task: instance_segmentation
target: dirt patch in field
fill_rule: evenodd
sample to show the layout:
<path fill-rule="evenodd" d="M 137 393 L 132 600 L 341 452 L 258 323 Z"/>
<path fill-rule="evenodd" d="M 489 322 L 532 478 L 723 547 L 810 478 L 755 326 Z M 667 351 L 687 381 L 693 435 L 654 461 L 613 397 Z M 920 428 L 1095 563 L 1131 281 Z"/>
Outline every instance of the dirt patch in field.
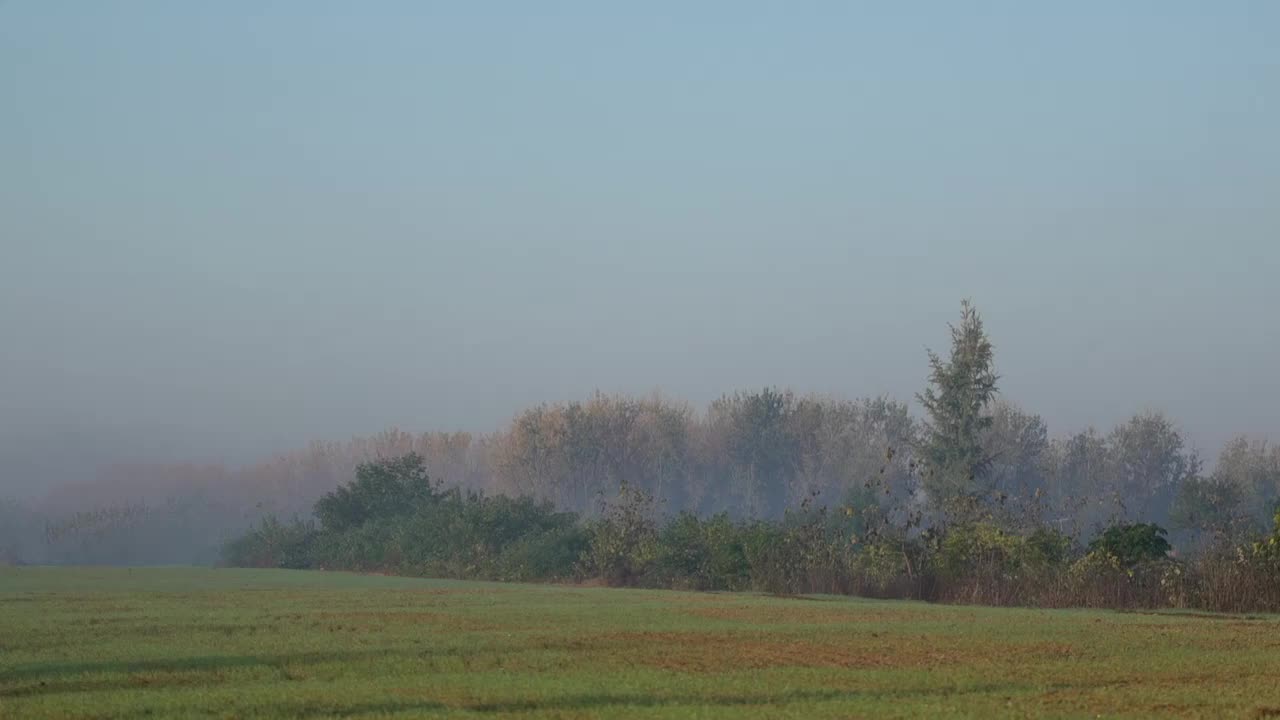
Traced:
<path fill-rule="evenodd" d="M 904 611 L 860 611 L 810 604 L 783 606 L 732 606 L 688 608 L 684 613 L 701 618 L 755 624 L 807 624 L 908 623 L 931 619 L 934 615 L 926 612 Z"/>
<path fill-rule="evenodd" d="M 1067 643 L 973 644 L 961 638 L 951 641 L 926 635 L 868 634 L 844 638 L 781 637 L 770 633 L 630 632 L 595 635 L 558 642 L 552 638 L 540 645 L 545 649 L 566 652 L 580 660 L 602 665 L 658 667 L 683 673 L 730 673 L 737 670 L 762 670 L 774 667 L 826 667 L 849 670 L 898 669 L 924 669 L 947 666 L 988 666 L 1008 669 L 1058 661 L 1078 655 L 1079 649 Z"/>
<path fill-rule="evenodd" d="M 1125 625 L 1117 625 L 1110 629 L 1114 638 L 1123 638 L 1137 646 L 1164 648 L 1175 645 L 1192 647 L 1209 651 L 1230 651 L 1259 650 L 1280 648 L 1280 633 L 1274 631 L 1280 627 L 1269 621 L 1189 619 L 1174 622 Z"/>
<path fill-rule="evenodd" d="M 1171 611 L 1147 610 L 1119 610 L 1118 614 L 1124 614 L 1152 616 L 1175 619 L 1193 619 L 1223 621 L 1230 621 L 1235 624 L 1248 621 L 1258 621 L 1271 622 L 1267 616 L 1250 614 L 1213 613 L 1208 612 L 1175 610 Z"/>
<path fill-rule="evenodd" d="M 1233 695 L 1248 697 L 1251 691 L 1257 696 L 1265 697 L 1273 691 L 1273 673 L 1240 673 L 1237 668 L 1224 667 L 1220 672 L 1177 673 L 1158 675 L 1136 672 L 1124 677 L 1096 675 L 1071 679 L 1055 678 L 1056 688 L 1034 698 L 1041 706 L 1040 712 L 1047 714 L 1077 714 L 1102 717 L 1133 714 L 1154 696 L 1181 696 L 1162 703 L 1145 706 L 1151 716 L 1168 717 L 1245 717 L 1245 707 L 1229 714 L 1224 707 L 1214 707 L 1220 688 L 1234 687 Z M 1268 706 L 1258 706 L 1253 709 L 1253 717 L 1280 717 L 1280 708 L 1274 708 L 1274 715 L 1265 715 Z"/>
<path fill-rule="evenodd" d="M 452 631 L 490 631 L 498 629 L 500 626 L 466 616 L 447 613 L 424 611 L 409 611 L 405 612 L 387 611 L 353 611 L 351 612 L 335 612 L 318 613 L 314 617 L 317 622 L 345 625 L 354 625 L 366 630 L 399 625 L 425 625 L 445 627 Z"/>
<path fill-rule="evenodd" d="M 770 667 L 839 667 L 843 669 L 882 669 L 886 667 L 923 667 L 956 664 L 964 658 L 935 648 L 904 644 L 826 643 L 795 639 L 729 634 L 649 632 L 645 633 L 615 633 L 586 639 L 570 650 L 585 651 L 601 660 L 692 673 L 729 673 L 736 670 L 761 670 Z"/>
<path fill-rule="evenodd" d="M 516 591 L 508 588 L 485 586 L 480 587 L 439 588 L 425 589 L 413 589 L 400 591 L 409 596 L 436 595 L 443 596 L 462 595 L 481 596 L 511 594 Z"/>

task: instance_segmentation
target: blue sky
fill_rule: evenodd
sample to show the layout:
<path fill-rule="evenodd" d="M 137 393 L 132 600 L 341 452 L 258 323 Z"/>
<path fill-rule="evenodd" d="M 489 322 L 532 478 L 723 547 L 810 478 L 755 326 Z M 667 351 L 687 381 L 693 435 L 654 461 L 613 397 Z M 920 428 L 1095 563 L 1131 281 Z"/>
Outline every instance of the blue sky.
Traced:
<path fill-rule="evenodd" d="M 387 427 L 492 429 L 532 402 L 583 397 L 593 390 L 668 393 L 702 403 L 727 390 L 775 385 L 854 396 L 886 393 L 908 400 L 926 380 L 925 346 L 942 347 L 963 296 L 977 302 L 995 342 L 1005 397 L 1044 415 L 1054 433 L 1111 424 L 1137 410 L 1164 409 L 1206 450 L 1239 431 L 1280 438 L 1280 130 L 1280 4 L 1270 2 L 884 3 L 594 3 L 48 2 L 0 1 L 0 412 L 12 421 L 184 428 L 214 449 L 262 449 Z"/>

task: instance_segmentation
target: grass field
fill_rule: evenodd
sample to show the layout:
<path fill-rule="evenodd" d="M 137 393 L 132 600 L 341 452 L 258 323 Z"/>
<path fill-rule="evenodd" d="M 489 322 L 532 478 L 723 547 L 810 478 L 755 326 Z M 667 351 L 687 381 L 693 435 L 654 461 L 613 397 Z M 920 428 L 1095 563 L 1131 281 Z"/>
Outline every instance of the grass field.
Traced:
<path fill-rule="evenodd" d="M 1280 619 L 995 609 L 829 598 L 789 599 L 754 596 L 451 582 L 332 573 L 181 568 L 129 569 L 23 568 L 0 568 L 0 717 L 330 717 L 428 716 L 777 718 L 1103 716 L 1280 717 Z"/>

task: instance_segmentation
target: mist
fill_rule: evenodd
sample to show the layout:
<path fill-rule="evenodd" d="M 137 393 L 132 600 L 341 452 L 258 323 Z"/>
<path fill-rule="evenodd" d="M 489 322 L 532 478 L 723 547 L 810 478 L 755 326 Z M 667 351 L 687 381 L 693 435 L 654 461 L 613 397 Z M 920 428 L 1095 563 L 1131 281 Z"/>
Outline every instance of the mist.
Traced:
<path fill-rule="evenodd" d="M 914 412 L 928 373 L 925 347 L 943 348 L 960 298 L 974 299 L 995 342 L 1002 398 L 1042 418 L 1052 438 L 1120 426 L 1136 413 L 1162 412 L 1210 467 L 1231 438 L 1280 439 L 1280 285 L 1280 49 L 1274 41 L 1280 8 L 1258 3 L 1118 8 L 1104 3 L 981 12 L 939 5 L 927 15 L 855 6 L 770 11 L 727 3 L 620 10 L 573 3 L 490 12 L 474 6 L 273 4 L 255 8 L 142 2 L 125 6 L 0 3 L 0 495 L 67 512 L 174 497 L 137 479 L 164 467 L 216 468 L 232 477 L 319 442 L 341 443 L 382 432 L 500 434 L 526 409 L 616 394 L 640 398 L 656 391 L 702 412 L 724 394 L 774 387 L 844 399 L 890 397 Z M 333 477 L 279 506 L 297 512 L 342 478 Z"/>

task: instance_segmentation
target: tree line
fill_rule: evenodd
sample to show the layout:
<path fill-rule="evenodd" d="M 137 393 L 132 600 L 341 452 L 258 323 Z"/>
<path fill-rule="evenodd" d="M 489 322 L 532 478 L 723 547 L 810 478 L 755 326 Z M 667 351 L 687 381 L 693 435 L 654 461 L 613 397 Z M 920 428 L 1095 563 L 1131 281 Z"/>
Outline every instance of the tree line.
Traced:
<path fill-rule="evenodd" d="M 1178 553 L 1192 552 L 1224 540 L 1237 540 L 1265 530 L 1280 492 L 1280 447 L 1241 437 L 1227 444 L 1210 474 L 1172 420 L 1157 412 L 1140 413 L 1104 433 L 1091 429 L 1052 439 L 1042 418 L 1000 398 L 992 344 L 975 308 L 965 303 L 946 354 L 930 353 L 927 384 L 918 397 L 925 416 L 913 417 L 906 403 L 890 398 L 844 399 L 771 388 L 727 394 L 703 409 L 659 395 L 639 397 L 598 393 L 583 401 L 544 404 L 521 412 L 501 432 L 412 434 L 395 430 L 342 443 L 318 443 L 248 467 L 144 464 L 109 468 L 98 483 L 67 488 L 35 510 L 0 504 L 0 557 L 59 562 L 174 562 L 182 552 L 199 561 L 215 556 L 221 544 L 264 516 L 312 518 L 315 502 L 352 478 L 362 464 L 415 454 L 426 473 L 444 489 L 529 499 L 594 520 L 628 491 L 650 498 L 657 516 L 726 517 L 730 522 L 780 521 L 803 508 L 875 507 L 883 522 L 914 529 L 989 521 L 1014 531 L 1043 526 L 1084 542 L 1120 524 L 1152 523 L 1168 530 Z"/>
<path fill-rule="evenodd" d="M 947 357 L 929 352 L 930 382 L 918 397 L 927 414 L 917 425 L 902 406 L 881 400 L 840 404 L 772 390 L 725 397 L 700 418 L 656 400 L 635 402 L 598 396 L 587 404 L 537 408 L 520 416 L 497 456 L 497 475 L 512 483 L 514 496 L 444 488 L 430 479 L 424 458 L 416 454 L 359 465 L 354 480 L 317 500 L 312 521 L 269 519 L 226 546 L 223 559 L 234 565 L 391 571 L 419 575 L 517 580 L 598 580 L 612 585 L 841 593 L 997 604 L 1123 607 L 1190 607 L 1214 610 L 1280 610 L 1280 506 L 1265 446 L 1233 442 L 1213 476 L 1202 477 L 1200 463 L 1170 422 L 1156 414 L 1139 415 L 1104 436 L 1085 432 L 1056 445 L 1048 441 L 1043 421 L 998 401 L 994 351 L 977 310 L 965 303 Z M 1178 559 L 1162 522 L 1172 524 L 1189 555 Z M 600 507 L 586 516 L 562 507 L 584 508 L 594 493 Z"/>
<path fill-rule="evenodd" d="M 1171 607 L 1229 611 L 1280 611 L 1280 509 L 1270 530 L 1248 541 L 1221 539 L 1188 559 L 1172 558 L 1165 530 L 1156 524 L 1122 522 L 1111 525 L 1087 542 L 1032 518 L 1010 524 L 1005 515 L 981 511 L 982 502 L 961 501 L 953 515 L 939 505 L 928 522 L 892 513 L 874 491 L 836 509 L 804 503 L 775 520 L 660 512 L 647 492 L 625 487 L 592 518 L 557 509 L 551 502 L 448 488 L 430 479 L 421 456 L 413 454 L 359 465 L 353 480 L 317 500 L 312 518 L 282 522 L 270 516 L 224 546 L 223 561 L 232 566 L 370 571 L 434 577 L 527 581 L 593 581 L 613 585 L 708 590 L 756 590 L 775 593 L 838 593 L 944 601 L 1070 607 Z"/>

